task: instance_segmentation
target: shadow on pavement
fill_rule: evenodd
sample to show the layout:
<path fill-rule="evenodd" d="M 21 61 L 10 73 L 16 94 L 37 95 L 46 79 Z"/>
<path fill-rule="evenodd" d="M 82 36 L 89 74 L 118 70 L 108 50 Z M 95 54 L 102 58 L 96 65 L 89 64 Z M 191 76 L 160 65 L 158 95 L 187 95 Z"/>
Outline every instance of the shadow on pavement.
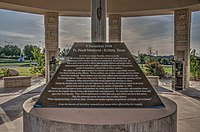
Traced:
<path fill-rule="evenodd" d="M 34 89 L 35 90 L 30 91 L 19 96 L 4 103 L 0 105 L 1 109 L 3 109 L 6 114 L 11 121 L 12 121 L 22 116 L 22 112 L 23 110 L 22 106 L 25 100 L 27 100 L 29 98 L 37 95 L 40 94 L 43 89 L 45 85 L 43 85 L 39 87 Z M 0 119 L 0 125 L 4 123 L 2 119 Z M 1 116 L 3 116 L 2 114 Z"/>
<path fill-rule="evenodd" d="M 159 86 L 154 88 L 156 91 L 156 92 L 160 94 L 161 93 L 170 93 L 168 92 L 172 93 L 173 91 L 174 90 L 169 90 L 169 89 Z"/>
<path fill-rule="evenodd" d="M 12 94 L 10 93 L 14 94 L 12 93 L 17 93 L 21 92 L 25 90 L 26 89 L 22 87 L 20 88 L 0 88 L 0 94 L 3 94 L 1 93 L 6 94 Z"/>
<path fill-rule="evenodd" d="M 176 91 L 182 94 L 193 98 L 199 101 L 200 101 L 200 90 L 199 90 L 195 88 L 187 88 L 187 89 L 180 91 Z"/>

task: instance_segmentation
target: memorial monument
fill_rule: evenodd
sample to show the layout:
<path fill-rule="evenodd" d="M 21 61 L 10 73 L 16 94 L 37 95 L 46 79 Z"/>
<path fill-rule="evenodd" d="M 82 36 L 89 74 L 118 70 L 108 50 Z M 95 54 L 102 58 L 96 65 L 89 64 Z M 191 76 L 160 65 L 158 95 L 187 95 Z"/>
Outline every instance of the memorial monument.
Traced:
<path fill-rule="evenodd" d="M 143 108 L 148 107 L 165 107 L 151 85 L 135 61 L 132 55 L 124 43 L 106 43 L 106 4 L 107 0 L 93 0 L 92 3 L 92 34 L 91 32 L 92 39 L 92 43 L 75 43 L 69 52 L 67 62 L 63 62 L 57 71 L 54 76 L 47 85 L 44 91 L 35 105 L 35 107 L 139 107 Z"/>
<path fill-rule="evenodd" d="M 106 0 L 91 0 L 92 10 L 92 42 L 75 43 L 70 50 L 67 59 L 61 64 L 51 80 L 48 83 L 39 98 L 36 102 L 31 102 L 31 98 L 24 103 L 24 132 L 60 132 L 64 131 L 73 132 L 154 132 L 157 131 L 162 132 L 177 132 L 176 104 L 170 100 L 162 97 L 161 100 L 135 61 L 131 53 L 123 42 L 114 42 L 106 43 Z"/>
<path fill-rule="evenodd" d="M 121 108 L 126 107 L 155 108 L 164 106 L 160 99 L 139 67 L 135 61 L 132 55 L 127 48 L 124 43 L 114 43 L 95 42 L 91 43 L 75 43 L 72 47 L 69 53 L 66 61 L 61 64 L 54 76 L 47 85 L 44 91 L 35 105 L 35 107 L 91 107 L 119 107 Z"/>

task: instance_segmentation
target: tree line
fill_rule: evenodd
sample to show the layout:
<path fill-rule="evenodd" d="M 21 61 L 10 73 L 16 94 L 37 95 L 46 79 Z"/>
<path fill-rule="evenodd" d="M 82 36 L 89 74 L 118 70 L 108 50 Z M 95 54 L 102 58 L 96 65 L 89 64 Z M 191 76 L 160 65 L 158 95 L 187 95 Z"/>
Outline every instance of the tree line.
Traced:
<path fill-rule="evenodd" d="M 3 57 L 7 56 L 8 57 L 19 57 L 21 54 L 21 49 L 16 45 L 5 45 L 4 47 L 0 47 L 0 56 Z"/>
<path fill-rule="evenodd" d="M 154 51 L 152 47 L 148 47 L 147 49 L 147 53 L 138 53 L 138 56 L 135 56 L 135 58 L 139 64 L 141 64 L 142 69 L 144 64 L 146 72 L 148 75 L 154 75 L 162 77 L 166 74 L 163 71 L 163 66 L 161 65 L 173 65 L 175 62 L 174 57 L 173 55 L 167 56 L 157 56 Z M 190 52 L 190 76 L 191 80 L 196 80 L 200 79 L 200 57 L 198 57 L 198 55 L 195 49 L 192 49 Z"/>
<path fill-rule="evenodd" d="M 34 58 L 33 52 L 32 54 L 33 49 L 41 49 L 37 46 L 33 45 L 26 45 L 22 48 L 24 49 L 19 48 L 17 45 L 13 45 L 9 44 L 10 45 L 0 46 L 0 57 L 16 58 L 23 57 L 24 57 L 29 60 Z"/>
<path fill-rule="evenodd" d="M 137 57 L 136 55 L 136 58 L 139 64 L 144 64 L 149 62 L 150 61 L 157 61 L 161 64 L 166 65 L 172 65 L 174 57 L 173 55 L 165 56 L 151 56 L 147 54 L 143 53 L 140 53 L 140 55 L 139 53 Z"/>

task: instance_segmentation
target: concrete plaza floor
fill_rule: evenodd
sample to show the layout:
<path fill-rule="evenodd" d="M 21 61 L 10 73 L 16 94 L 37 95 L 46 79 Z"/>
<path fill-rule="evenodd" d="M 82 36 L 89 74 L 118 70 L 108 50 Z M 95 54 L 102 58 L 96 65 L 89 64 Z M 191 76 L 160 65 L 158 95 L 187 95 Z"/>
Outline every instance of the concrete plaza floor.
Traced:
<path fill-rule="evenodd" d="M 22 132 L 23 130 L 23 119 L 22 105 L 25 100 L 31 97 L 39 94 L 43 90 L 45 81 L 44 78 L 37 78 L 32 80 L 32 86 L 25 89 L 21 88 L 7 89 L 3 88 L 2 81 L 1 79 L 0 84 L 0 132 Z M 191 87 L 183 91 L 175 91 L 171 90 L 171 81 L 169 80 L 161 80 L 160 83 L 160 87 L 156 88 L 156 91 L 161 95 L 166 97 L 169 98 L 177 103 L 178 107 L 178 132 L 200 132 L 200 82 L 190 82 Z"/>

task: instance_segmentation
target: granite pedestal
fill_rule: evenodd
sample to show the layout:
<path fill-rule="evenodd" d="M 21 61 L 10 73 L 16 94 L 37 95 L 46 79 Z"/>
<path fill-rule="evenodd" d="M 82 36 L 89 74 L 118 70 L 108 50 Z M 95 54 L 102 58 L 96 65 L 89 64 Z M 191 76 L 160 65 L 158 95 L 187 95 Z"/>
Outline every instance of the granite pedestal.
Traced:
<path fill-rule="evenodd" d="M 23 106 L 23 112 L 24 132 L 177 132 L 177 107 L 175 103 L 167 98 L 161 97 L 161 101 L 162 100 L 166 107 L 164 108 L 33 108 L 34 102 L 31 98 L 26 101 Z"/>

